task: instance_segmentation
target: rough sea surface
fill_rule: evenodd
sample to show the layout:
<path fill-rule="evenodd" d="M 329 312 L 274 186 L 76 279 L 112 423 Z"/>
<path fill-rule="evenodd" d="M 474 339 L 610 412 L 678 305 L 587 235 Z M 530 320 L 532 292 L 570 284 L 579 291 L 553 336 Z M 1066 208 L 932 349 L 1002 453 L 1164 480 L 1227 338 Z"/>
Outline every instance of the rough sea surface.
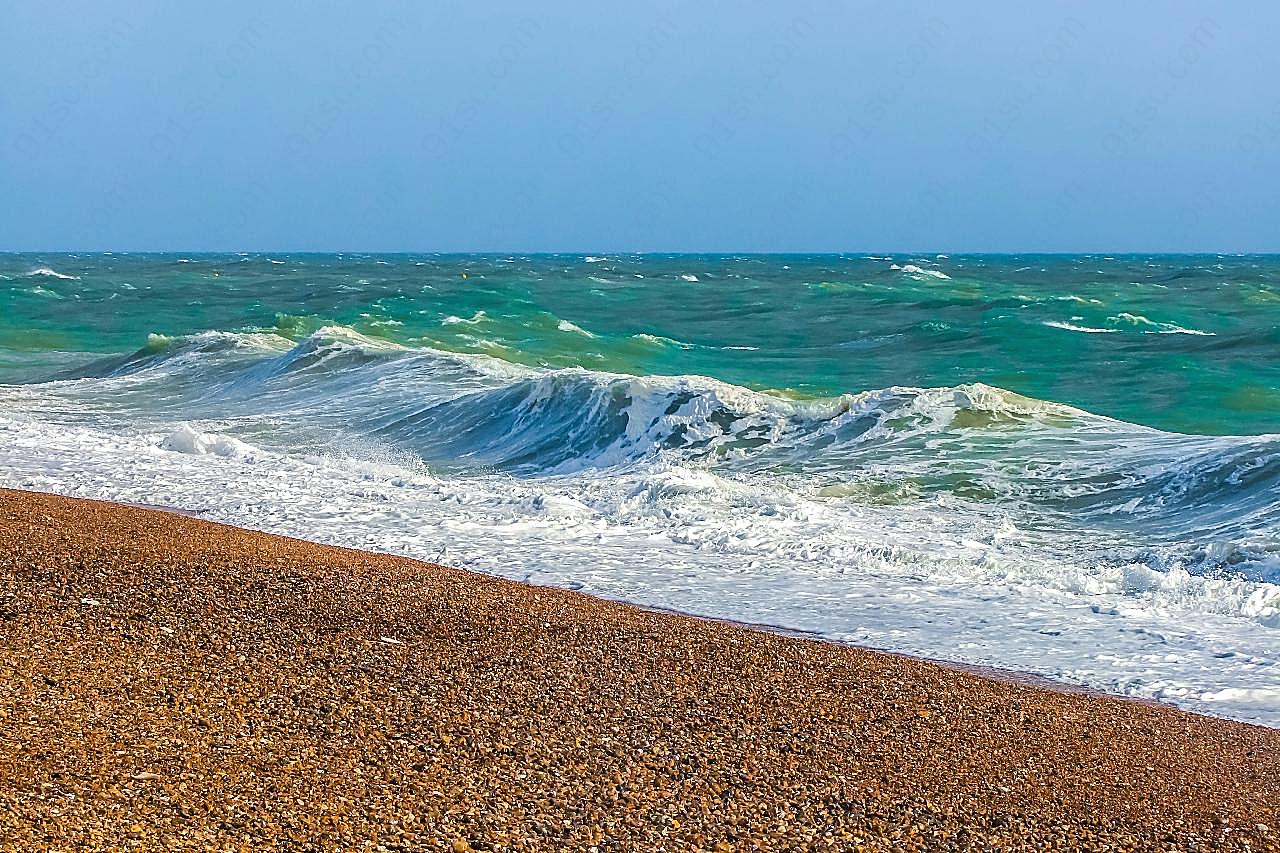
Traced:
<path fill-rule="evenodd" d="M 584 256 L 0 254 L 0 485 L 174 507 L 243 526 L 411 556 L 640 603 L 765 624 L 912 654 L 1035 672 L 1067 682 L 1278 726 L 1280 715 L 1280 435 L 1280 258 L 1261 256 Z"/>

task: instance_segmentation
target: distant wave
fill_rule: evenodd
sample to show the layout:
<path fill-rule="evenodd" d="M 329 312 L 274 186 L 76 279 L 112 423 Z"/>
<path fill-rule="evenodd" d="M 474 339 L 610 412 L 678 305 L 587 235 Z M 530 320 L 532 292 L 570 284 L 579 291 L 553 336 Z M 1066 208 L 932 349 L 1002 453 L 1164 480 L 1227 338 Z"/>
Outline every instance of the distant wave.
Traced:
<path fill-rule="evenodd" d="M 25 274 L 29 277 L 50 277 L 65 280 L 79 280 L 79 276 L 68 275 L 60 273 L 52 269 L 45 267 L 40 267 Z"/>
<path fill-rule="evenodd" d="M 1110 328 L 1102 328 L 1082 326 L 1076 325 L 1072 323 L 1063 321 L 1047 320 L 1041 322 L 1044 326 L 1077 332 L 1093 334 L 1108 333 L 1119 333 L 1120 329 Z"/>
<path fill-rule="evenodd" d="M 486 320 L 487 316 L 485 311 L 479 310 L 471 317 L 466 319 L 453 315 L 446 316 L 441 322 L 442 325 L 454 325 L 463 324 L 472 325 L 480 323 Z"/>
<path fill-rule="evenodd" d="M 939 270 L 925 269 L 913 264 L 909 264 L 901 266 L 894 264 L 891 269 L 898 270 L 909 275 L 930 277 L 942 280 L 948 280 L 952 277 Z"/>
<path fill-rule="evenodd" d="M 1122 312 L 1107 319 L 1111 322 L 1140 328 L 1144 333 L 1167 334 L 1182 334 L 1202 336 L 1214 336 L 1216 333 L 1186 328 L 1173 323 L 1161 322 L 1154 321 L 1144 316 L 1126 312 Z"/>
<path fill-rule="evenodd" d="M 692 349 L 694 345 L 689 343 L 665 336 L 656 335 L 649 333 L 637 333 L 631 338 L 649 343 L 661 345 L 669 345 L 678 347 L 682 349 Z"/>
<path fill-rule="evenodd" d="M 596 335 L 569 321 L 563 319 L 558 322 L 557 327 L 559 331 L 569 332 L 579 334 L 589 338 L 595 338 Z"/>

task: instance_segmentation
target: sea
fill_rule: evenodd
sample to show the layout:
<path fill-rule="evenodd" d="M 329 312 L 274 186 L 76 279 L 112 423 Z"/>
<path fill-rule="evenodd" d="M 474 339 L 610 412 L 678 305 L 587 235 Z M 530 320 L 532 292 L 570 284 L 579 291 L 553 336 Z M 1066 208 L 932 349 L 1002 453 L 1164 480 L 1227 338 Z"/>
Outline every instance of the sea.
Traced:
<path fill-rule="evenodd" d="M 179 509 L 221 522 L 345 546 L 401 554 L 513 579 L 923 657 L 1035 674 L 1055 681 L 1277 727 L 1280 715 L 1280 257 L 1240 255 L 659 255 L 223 254 L 0 254 L 0 486 Z"/>

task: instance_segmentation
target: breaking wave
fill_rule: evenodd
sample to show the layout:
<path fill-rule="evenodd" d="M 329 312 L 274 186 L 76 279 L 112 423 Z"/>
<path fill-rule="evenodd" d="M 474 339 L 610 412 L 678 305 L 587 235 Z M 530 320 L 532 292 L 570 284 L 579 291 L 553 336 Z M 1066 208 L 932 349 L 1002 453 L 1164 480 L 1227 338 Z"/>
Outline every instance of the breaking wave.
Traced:
<path fill-rule="evenodd" d="M 63 274 L 56 271 L 50 268 L 44 267 L 40 267 L 25 274 L 29 277 L 49 277 L 64 280 L 79 280 L 78 276 Z"/>
<path fill-rule="evenodd" d="M 1034 526 L 1101 529 L 1146 548 L 1136 559 L 1174 561 L 1199 573 L 1232 571 L 1279 580 L 1277 550 L 1265 533 L 1280 523 L 1273 493 L 1280 484 L 1280 437 L 1214 437 L 1167 433 L 981 384 L 939 388 L 894 387 L 816 399 L 790 399 L 700 376 L 632 376 L 575 368 L 552 370 L 521 367 L 494 357 L 409 347 L 328 325 L 295 342 L 273 331 L 204 333 L 175 339 L 154 334 L 140 350 L 64 374 L 63 379 L 128 379 L 156 410 L 182 418 L 262 418 L 368 437 L 442 466 L 492 469 L 533 478 L 659 463 L 689 465 L 832 499 L 947 503 L 1015 508 Z"/>
<path fill-rule="evenodd" d="M 523 554 L 515 563 L 538 566 L 523 577 L 557 583 L 594 583 L 593 591 L 736 618 L 753 618 L 904 650 L 1028 668 L 1122 692 L 1212 704 L 1270 720 L 1234 694 L 1280 621 L 1280 511 L 1273 497 L 1280 484 L 1280 436 L 1218 437 L 1169 433 L 978 383 L 935 388 L 893 387 L 801 400 L 697 375 L 639 376 L 579 368 L 530 368 L 497 358 L 397 343 L 341 326 L 319 327 L 287 317 L 271 329 L 150 337 L 135 350 L 64 371 L 53 382 L 0 387 L 7 415 L 0 415 L 8 468 L 0 482 L 99 497 L 176 505 L 298 536 L 317 530 L 336 543 L 434 557 L 486 571 L 504 572 L 498 540 Z M 1229 620 L 1239 643 L 1221 678 L 1202 676 L 1220 652 L 1178 639 L 1167 626 L 1158 641 L 1141 632 L 1156 619 Z M 1025 659 L 1028 632 L 1047 637 L 1066 619 L 1075 631 L 1053 664 Z M 1168 646 L 1186 663 L 1168 683 L 1144 682 L 1146 655 Z M 965 624 L 905 629 L 893 610 L 904 603 Z M 1096 666 L 1079 664 L 1096 641 L 1124 649 L 1124 658 Z M 945 645 L 976 631 L 990 653 Z M 69 427 L 58 419 L 88 418 L 92 427 Z M 997 615 L 986 602 L 1016 602 Z M 974 597 L 952 616 L 956 596 Z"/>

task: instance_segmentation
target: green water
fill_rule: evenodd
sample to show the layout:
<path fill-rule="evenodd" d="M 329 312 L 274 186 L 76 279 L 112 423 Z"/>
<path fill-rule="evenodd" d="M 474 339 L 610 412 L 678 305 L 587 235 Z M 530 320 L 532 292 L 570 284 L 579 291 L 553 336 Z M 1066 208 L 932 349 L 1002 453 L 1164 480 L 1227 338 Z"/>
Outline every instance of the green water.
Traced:
<path fill-rule="evenodd" d="M 1280 258 L 1269 256 L 781 256 L 586 256 L 126 255 L 0 255 L 0 383 L 41 381 L 103 354 L 133 352 L 147 345 L 149 335 L 184 336 L 209 331 L 270 330 L 297 341 L 324 325 L 338 324 L 407 346 L 480 353 L 521 364 L 636 374 L 701 374 L 758 390 L 808 398 L 899 385 L 935 387 L 981 382 L 1135 423 L 1202 435 L 1280 432 Z"/>

